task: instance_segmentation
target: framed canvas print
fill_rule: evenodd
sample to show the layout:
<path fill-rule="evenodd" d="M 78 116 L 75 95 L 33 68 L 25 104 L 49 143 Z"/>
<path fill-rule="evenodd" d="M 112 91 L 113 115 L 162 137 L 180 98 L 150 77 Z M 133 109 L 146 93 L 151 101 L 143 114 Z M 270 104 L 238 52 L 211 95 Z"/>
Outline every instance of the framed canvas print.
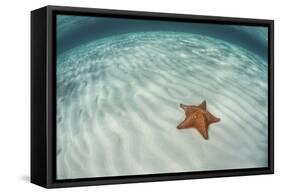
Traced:
<path fill-rule="evenodd" d="M 248 175 L 269 174 L 273 172 L 273 20 L 268 20 L 188 15 L 69 7 L 47 6 L 31 12 L 31 182 L 48 188 L 123 183 Z"/>

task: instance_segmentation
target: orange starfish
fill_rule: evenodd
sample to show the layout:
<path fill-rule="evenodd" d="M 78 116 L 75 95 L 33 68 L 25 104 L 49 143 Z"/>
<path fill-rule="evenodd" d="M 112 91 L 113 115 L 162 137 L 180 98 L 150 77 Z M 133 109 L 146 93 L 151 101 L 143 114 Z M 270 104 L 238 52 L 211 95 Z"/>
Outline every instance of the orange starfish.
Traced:
<path fill-rule="evenodd" d="M 191 128 L 196 128 L 205 139 L 208 139 L 208 126 L 213 123 L 221 121 L 219 120 L 221 119 L 217 118 L 209 112 L 207 110 L 206 105 L 206 101 L 204 100 L 201 104 L 197 106 L 193 105 L 186 105 L 180 104 L 180 107 L 185 111 L 186 117 L 184 121 L 177 126 L 178 129 Z"/>

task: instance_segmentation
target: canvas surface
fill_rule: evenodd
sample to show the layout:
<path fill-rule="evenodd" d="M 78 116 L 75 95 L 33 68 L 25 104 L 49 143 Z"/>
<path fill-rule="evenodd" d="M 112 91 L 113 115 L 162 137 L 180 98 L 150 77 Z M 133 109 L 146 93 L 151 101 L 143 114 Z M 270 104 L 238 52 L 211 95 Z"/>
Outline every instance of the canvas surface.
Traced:
<path fill-rule="evenodd" d="M 159 173 L 183 172 L 232 169 L 267 167 L 268 151 L 268 66 L 267 58 L 268 34 L 266 27 L 182 23 L 158 21 L 73 16 L 57 15 L 57 22 L 57 132 L 57 179 L 67 179 Z M 204 99 L 207 103 L 207 110 L 221 119 L 217 122 L 208 126 L 209 140 L 204 139 L 196 128 L 177 129 L 178 124 L 182 122 L 186 116 L 179 104 L 199 105 Z"/>

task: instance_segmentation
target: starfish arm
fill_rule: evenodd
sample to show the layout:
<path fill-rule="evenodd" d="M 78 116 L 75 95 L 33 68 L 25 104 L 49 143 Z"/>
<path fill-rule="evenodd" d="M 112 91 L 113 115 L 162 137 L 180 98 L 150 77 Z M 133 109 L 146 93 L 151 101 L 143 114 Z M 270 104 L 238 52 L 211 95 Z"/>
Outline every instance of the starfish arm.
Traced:
<path fill-rule="evenodd" d="M 177 126 L 178 129 L 190 128 L 193 127 L 194 123 L 194 120 L 190 117 L 186 117 L 184 121 Z"/>
<path fill-rule="evenodd" d="M 193 108 L 197 108 L 197 106 L 192 105 L 188 105 L 180 104 L 180 107 L 185 110 L 188 109 Z"/>
<path fill-rule="evenodd" d="M 198 107 L 204 110 L 208 109 L 207 108 L 206 101 L 204 100 Z"/>
<path fill-rule="evenodd" d="M 188 105 L 180 104 L 180 107 L 183 109 L 185 109 L 187 106 Z"/>
<path fill-rule="evenodd" d="M 185 112 L 186 116 L 190 116 L 191 115 L 196 111 L 198 107 L 193 105 L 188 105 L 180 104 L 180 106 Z"/>
<path fill-rule="evenodd" d="M 206 115 L 207 121 L 207 122 L 211 124 L 212 123 L 214 123 L 220 121 L 220 119 L 216 117 L 209 112 L 207 111 L 205 115 Z"/>
<path fill-rule="evenodd" d="M 201 114 L 197 115 L 197 117 L 198 119 L 194 126 L 200 133 L 205 139 L 208 139 L 208 124 L 207 119 L 204 115 Z"/>

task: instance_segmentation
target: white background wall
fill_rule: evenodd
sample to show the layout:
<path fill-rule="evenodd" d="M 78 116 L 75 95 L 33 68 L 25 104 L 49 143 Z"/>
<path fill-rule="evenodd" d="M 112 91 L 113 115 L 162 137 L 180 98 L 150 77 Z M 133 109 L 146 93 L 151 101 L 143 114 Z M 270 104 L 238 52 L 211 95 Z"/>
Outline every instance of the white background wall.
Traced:
<path fill-rule="evenodd" d="M 278 0 L 251 1 L 241 0 L 230 1 L 222 0 L 213 0 L 209 1 L 199 0 L 143 0 L 139 1 L 127 0 L 82 0 L 78 1 L 70 0 L 62 0 L 58 1 L 50 0 L 27 0 L 19 1 L 11 0 L 5 1 L 1 1 L 0 22 L 1 27 L 0 46 L 1 50 L 0 59 L 0 88 L 1 92 L 0 101 L 0 184 L 0 193 L 12 193 L 16 192 L 21 193 L 42 193 L 46 192 L 59 193 L 120 193 L 124 194 L 129 193 L 154 193 L 158 192 L 165 193 L 229 193 L 263 193 L 280 190 L 279 184 L 281 179 L 280 170 L 280 159 L 279 149 L 281 144 L 279 140 L 281 127 L 279 116 L 281 114 L 280 109 L 280 103 L 281 93 L 278 89 L 281 81 L 280 72 L 280 39 L 281 29 L 280 25 L 281 17 L 280 5 L 278 5 Z M 275 132 L 275 145 L 276 149 L 275 156 L 275 175 L 266 175 L 243 177 L 220 178 L 150 183 L 129 184 L 105 186 L 72 188 L 64 189 L 46 190 L 29 183 L 30 161 L 30 11 L 49 4 L 50 5 L 61 5 L 132 10 L 166 12 L 191 14 L 241 17 L 275 19 L 275 100 L 275 113 L 276 117 Z"/>

